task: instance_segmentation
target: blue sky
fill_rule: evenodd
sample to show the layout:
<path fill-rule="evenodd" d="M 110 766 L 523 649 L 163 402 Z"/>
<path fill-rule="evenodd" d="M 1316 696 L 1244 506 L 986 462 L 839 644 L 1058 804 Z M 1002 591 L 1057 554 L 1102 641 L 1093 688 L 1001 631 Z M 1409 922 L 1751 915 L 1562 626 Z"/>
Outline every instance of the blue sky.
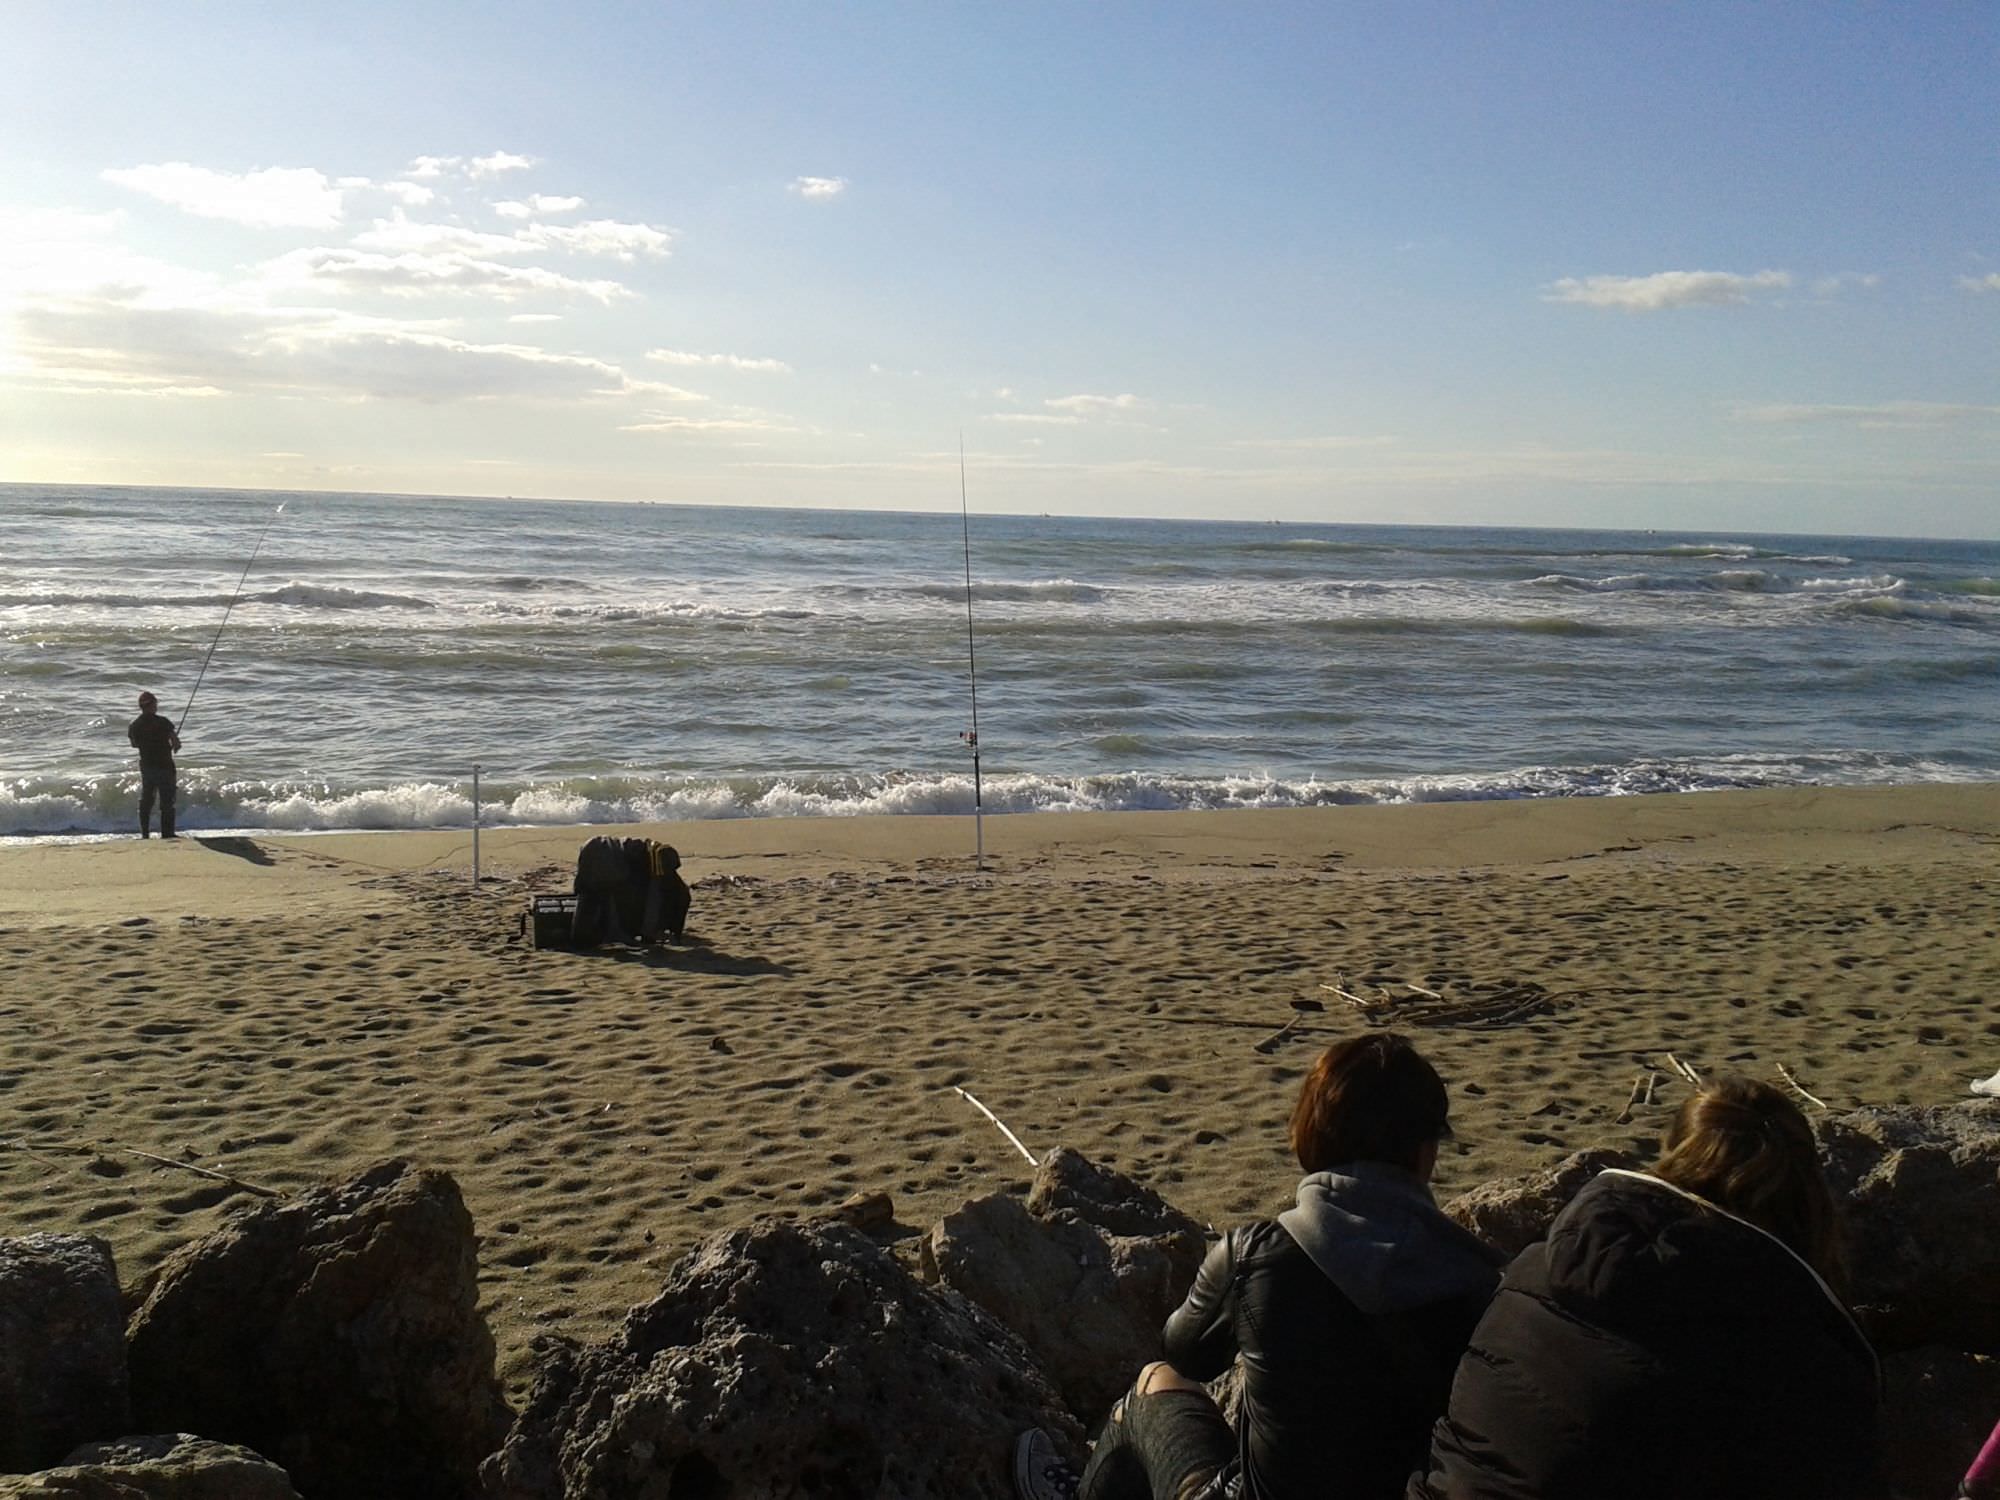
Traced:
<path fill-rule="evenodd" d="M 979 507 L 1072 513 L 2000 536 L 2000 219 L 1991 128 L 2000 100 L 2000 11 L 1989 4 L 1385 5 L 137 5 L 15 0 L 0 53 L 0 479 L 918 508 L 955 507 L 959 434 Z"/>

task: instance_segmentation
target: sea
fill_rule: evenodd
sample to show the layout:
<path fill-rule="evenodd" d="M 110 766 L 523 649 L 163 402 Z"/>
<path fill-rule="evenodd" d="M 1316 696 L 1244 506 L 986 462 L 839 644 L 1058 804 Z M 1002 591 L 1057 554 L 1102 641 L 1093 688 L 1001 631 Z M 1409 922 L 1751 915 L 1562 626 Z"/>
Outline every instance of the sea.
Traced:
<path fill-rule="evenodd" d="M 537 825 L 828 815 L 1092 810 L 1255 808 L 1985 780 L 2000 775 L 2000 543 L 1686 532 L 1456 528 L 907 513 L 103 487 L 0 485 L 0 838 L 123 835 L 134 828 L 137 769 L 124 731 L 145 688 L 182 724 L 182 828 L 295 831 L 456 827 L 482 825 Z"/>

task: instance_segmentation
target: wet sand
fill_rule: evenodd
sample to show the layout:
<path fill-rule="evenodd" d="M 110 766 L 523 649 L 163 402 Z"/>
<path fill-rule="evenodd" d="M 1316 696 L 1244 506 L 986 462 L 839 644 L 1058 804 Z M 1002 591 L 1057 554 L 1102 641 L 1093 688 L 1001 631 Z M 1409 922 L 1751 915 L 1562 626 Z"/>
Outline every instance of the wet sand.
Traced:
<path fill-rule="evenodd" d="M 564 888 L 585 829 L 488 831 L 475 892 L 466 831 L 15 846 L 0 855 L 0 1234 L 79 1229 L 106 1237 L 127 1281 L 249 1199 L 242 1189 L 132 1154 L 147 1151 L 282 1191 L 340 1178 L 393 1154 L 452 1171 L 480 1228 L 486 1307 L 517 1395 L 535 1331 L 601 1336 L 698 1238 L 762 1212 L 820 1210 L 859 1190 L 887 1190 L 912 1231 L 969 1196 L 1025 1183 L 1028 1163 L 955 1089 L 969 1089 L 1036 1151 L 1065 1143 L 1132 1173 L 1216 1225 L 1283 1207 L 1294 1175 L 1282 1139 L 1293 1090 L 1320 1045 L 1386 1016 L 1415 1036 L 1451 1085 L 1457 1142 L 1440 1167 L 1440 1196 L 1595 1143 L 1648 1149 L 1687 1087 L 1666 1060 L 1795 1080 L 1831 1106 L 1956 1100 L 2000 1061 L 2000 784 L 1261 812 L 1010 816 L 986 821 L 987 873 L 974 873 L 969 819 L 890 818 L 691 823 L 638 830 L 678 845 L 696 898 L 685 945 L 585 954 L 534 952 L 514 934 L 526 893 Z M 1620 1122 L 1636 1077 L 1659 1073 L 1655 1099 Z"/>

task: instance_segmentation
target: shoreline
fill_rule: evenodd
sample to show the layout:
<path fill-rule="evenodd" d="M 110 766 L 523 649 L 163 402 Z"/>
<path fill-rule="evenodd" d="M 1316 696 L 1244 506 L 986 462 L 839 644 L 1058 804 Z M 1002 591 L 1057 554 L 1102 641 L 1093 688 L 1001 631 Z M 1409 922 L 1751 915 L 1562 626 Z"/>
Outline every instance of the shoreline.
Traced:
<path fill-rule="evenodd" d="M 454 1174 L 482 1235 L 481 1295 L 518 1397 L 531 1336 L 556 1328 L 595 1338 L 656 1289 L 667 1265 L 706 1235 L 767 1212 L 822 1212 L 857 1190 L 890 1192 L 899 1224 L 917 1233 L 968 1197 L 1025 1183 L 1026 1163 L 955 1091 L 967 1088 L 1038 1152 L 1063 1144 L 1138 1178 L 1217 1226 L 1282 1208 L 1296 1176 L 1282 1149 L 1292 1090 L 1321 1046 L 1370 1022 L 1323 986 L 1401 997 L 1417 984 L 1459 1001 L 1530 994 L 1531 1014 L 1490 1027 L 1401 1021 L 1448 1081 L 1458 1139 L 1440 1169 L 1439 1197 L 1600 1144 L 1650 1153 L 1684 1089 L 1663 1058 L 1777 1078 L 1781 1064 L 1833 1107 L 1958 1101 L 2000 1062 L 2000 783 L 1263 811 L 1004 815 L 987 821 L 988 873 L 974 874 L 969 817 L 800 818 L 652 825 L 638 831 L 676 843 L 695 894 L 687 944 L 651 950 L 535 953 L 513 936 L 526 893 L 567 888 L 579 842 L 610 827 L 484 831 L 481 886 L 469 884 L 470 830 L 189 838 L 0 849 L 0 1135 L 0 1233 L 90 1232 L 109 1240 L 126 1283 L 223 1221 L 236 1190 L 123 1153 L 148 1151 L 285 1191 L 344 1178 L 393 1155 Z M 1635 1077 L 1661 1072 L 1656 1103 L 1628 1109 Z"/>

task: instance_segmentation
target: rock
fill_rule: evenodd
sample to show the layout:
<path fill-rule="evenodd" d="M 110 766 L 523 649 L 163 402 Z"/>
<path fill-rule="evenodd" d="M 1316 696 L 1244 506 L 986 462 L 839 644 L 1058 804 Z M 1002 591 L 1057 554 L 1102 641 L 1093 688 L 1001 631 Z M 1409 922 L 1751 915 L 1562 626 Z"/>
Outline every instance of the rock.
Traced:
<path fill-rule="evenodd" d="M 848 1224 L 867 1233 L 875 1233 L 894 1226 L 894 1207 L 891 1195 L 885 1192 L 858 1191 L 826 1211 L 824 1217 Z"/>
<path fill-rule="evenodd" d="M 281 1464 L 301 1493 L 316 1500 L 348 1500 L 352 1497 L 455 1497 L 475 1493 L 477 1463 L 499 1445 L 509 1418 L 494 1371 L 494 1343 L 477 1306 L 476 1240 L 458 1188 L 449 1175 L 393 1161 L 373 1167 L 350 1183 L 252 1207 L 208 1238 L 176 1253 L 127 1295 L 135 1309 L 127 1327 L 134 1408 L 139 1425 L 157 1431 L 190 1431 L 252 1448 Z"/>
<path fill-rule="evenodd" d="M 0 1480 L 0 1500 L 34 1497 L 67 1500 L 301 1500 L 283 1470 L 246 1448 L 213 1442 L 184 1433 L 124 1438 L 83 1446 L 68 1455 L 60 1466 L 13 1480 Z"/>
<path fill-rule="evenodd" d="M 538 1373 L 529 1403 L 503 1448 L 482 1468 L 489 1500 L 560 1500 L 564 1497 L 758 1497 L 762 1500 L 945 1496 L 1011 1500 L 1011 1448 L 1020 1430 L 1041 1425 L 1073 1456 L 1081 1453 L 1081 1434 L 1024 1347 L 984 1313 L 953 1293 L 920 1285 L 891 1255 L 853 1227 L 824 1220 L 766 1219 L 712 1238 L 674 1266 L 656 1299 L 631 1311 L 617 1335 L 593 1347 L 544 1336 L 532 1346 Z"/>
<path fill-rule="evenodd" d="M 2000 1417 L 2000 1359 L 1933 1347 L 1889 1355 L 1883 1360 L 1884 1394 L 1882 1425 L 1885 1465 L 1896 1500 L 1934 1500 L 1950 1494 Z"/>
<path fill-rule="evenodd" d="M 1584 1185 L 1607 1168 L 1640 1169 L 1639 1159 L 1619 1149 L 1597 1148 L 1572 1154 L 1552 1167 L 1515 1177 L 1491 1180 L 1449 1200 L 1442 1207 L 1449 1217 L 1510 1256 L 1545 1237 L 1550 1223 Z"/>
<path fill-rule="evenodd" d="M 2000 1355 L 2000 1101 L 1976 1100 L 1944 1107 L 1867 1109 L 1815 1119 L 1822 1163 L 1845 1220 L 1855 1310 L 1881 1350 L 1892 1351 L 1930 1345 Z"/>
<path fill-rule="evenodd" d="M 1201 1263 L 1206 1244 L 1200 1225 L 1130 1179 L 1092 1164 L 1072 1150 L 1057 1150 L 1039 1168 L 1026 1206 L 1006 1193 L 970 1201 L 936 1225 L 922 1246 L 923 1275 L 974 1300 L 1022 1339 L 1051 1373 L 1071 1413 L 1093 1428 L 1146 1362 L 1161 1357 L 1161 1326 L 1185 1295 Z"/>
<path fill-rule="evenodd" d="M 117 1434 L 130 1427 L 123 1309 L 114 1262 L 108 1243 L 94 1236 L 36 1234 L 0 1240 L 0 1471 L 19 1472 L 51 1466 L 78 1443 Z"/>

